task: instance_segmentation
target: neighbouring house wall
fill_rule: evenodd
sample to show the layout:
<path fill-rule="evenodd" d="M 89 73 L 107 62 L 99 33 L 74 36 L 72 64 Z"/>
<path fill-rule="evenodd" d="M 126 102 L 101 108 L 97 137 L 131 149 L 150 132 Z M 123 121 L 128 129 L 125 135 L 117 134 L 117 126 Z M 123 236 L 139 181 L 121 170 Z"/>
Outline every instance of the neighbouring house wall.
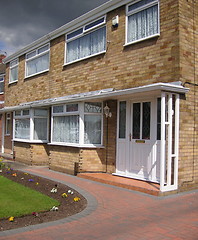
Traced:
<path fill-rule="evenodd" d="M 198 33 L 198 29 L 197 25 L 198 21 L 198 2 L 193 0 L 179 0 L 179 12 L 180 16 L 179 21 L 180 51 L 180 62 L 181 80 L 184 86 L 190 89 L 186 95 L 186 99 L 181 100 L 180 115 L 180 143 L 179 150 L 180 155 L 179 160 L 179 184 L 181 189 L 186 189 L 198 183 Z"/>

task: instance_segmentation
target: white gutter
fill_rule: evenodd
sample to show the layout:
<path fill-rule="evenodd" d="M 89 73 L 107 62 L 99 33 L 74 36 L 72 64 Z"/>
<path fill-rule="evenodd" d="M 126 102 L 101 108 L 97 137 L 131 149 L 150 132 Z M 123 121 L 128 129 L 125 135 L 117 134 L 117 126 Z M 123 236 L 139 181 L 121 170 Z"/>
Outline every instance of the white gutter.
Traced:
<path fill-rule="evenodd" d="M 138 94 L 143 93 L 156 91 L 160 92 L 161 91 L 172 92 L 182 94 L 188 93 L 189 89 L 182 86 L 180 82 L 175 82 L 173 83 L 157 83 L 128 89 L 118 90 L 114 90 L 113 88 L 96 91 L 89 92 L 76 94 L 62 97 L 47 99 L 36 101 L 24 103 L 21 104 L 16 106 L 5 107 L 1 109 L 0 108 L 0 113 L 5 112 L 13 111 L 21 109 L 22 109 L 51 106 L 53 105 L 69 103 L 74 102 L 87 101 L 91 101 L 100 99 L 104 100 L 113 99 L 119 99 L 122 95 L 122 97 L 133 96 L 134 94 Z"/>
<path fill-rule="evenodd" d="M 27 53 L 36 48 L 49 42 L 54 39 L 71 31 L 83 25 L 89 21 L 91 21 L 101 16 L 106 14 L 111 11 L 115 9 L 131 2 L 133 1 L 131 0 L 111 0 L 94 9 L 75 19 L 55 30 L 47 34 L 35 41 L 20 50 L 13 54 L 3 59 L 3 63 L 7 63 L 16 58 Z"/>

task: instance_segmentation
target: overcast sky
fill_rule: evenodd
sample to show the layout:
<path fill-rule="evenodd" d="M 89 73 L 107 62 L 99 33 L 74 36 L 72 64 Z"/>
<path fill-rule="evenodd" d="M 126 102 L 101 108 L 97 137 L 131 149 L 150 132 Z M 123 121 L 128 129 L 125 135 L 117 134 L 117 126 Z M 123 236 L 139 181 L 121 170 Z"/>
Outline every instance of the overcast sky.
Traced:
<path fill-rule="evenodd" d="M 109 0 L 0 0 L 0 51 L 6 52 L 8 56 L 13 53 L 22 48 L 28 44 L 50 32 L 65 24 L 79 16 L 83 14 L 108 1 Z"/>

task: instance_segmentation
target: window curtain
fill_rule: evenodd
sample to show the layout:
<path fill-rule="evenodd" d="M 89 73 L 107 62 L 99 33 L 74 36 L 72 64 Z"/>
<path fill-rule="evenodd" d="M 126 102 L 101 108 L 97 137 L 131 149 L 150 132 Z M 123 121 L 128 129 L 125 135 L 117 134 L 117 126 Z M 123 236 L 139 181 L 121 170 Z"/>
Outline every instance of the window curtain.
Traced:
<path fill-rule="evenodd" d="M 84 141 L 85 144 L 101 144 L 101 115 L 85 115 L 84 124 L 85 126 Z"/>
<path fill-rule="evenodd" d="M 128 17 L 128 42 L 132 42 L 141 39 L 146 38 L 146 37 L 154 35 L 158 33 L 158 6 L 154 6 L 147 9 L 132 15 Z"/>
<path fill-rule="evenodd" d="M 47 118 L 34 118 L 34 140 L 47 140 Z"/>
<path fill-rule="evenodd" d="M 79 116 L 77 115 L 72 115 L 70 116 L 58 116 L 53 118 L 53 142 L 57 142 L 74 143 L 79 143 Z"/>
<path fill-rule="evenodd" d="M 49 53 L 48 53 L 44 55 L 43 55 L 32 60 L 27 61 L 27 76 L 29 76 L 43 71 L 49 69 Z"/>
<path fill-rule="evenodd" d="M 15 138 L 22 139 L 30 139 L 30 119 L 16 119 L 15 122 Z"/>
<path fill-rule="evenodd" d="M 71 62 L 76 60 L 79 59 L 105 51 L 106 47 L 106 26 L 95 31 L 85 35 L 72 41 L 67 43 L 67 62 Z"/>

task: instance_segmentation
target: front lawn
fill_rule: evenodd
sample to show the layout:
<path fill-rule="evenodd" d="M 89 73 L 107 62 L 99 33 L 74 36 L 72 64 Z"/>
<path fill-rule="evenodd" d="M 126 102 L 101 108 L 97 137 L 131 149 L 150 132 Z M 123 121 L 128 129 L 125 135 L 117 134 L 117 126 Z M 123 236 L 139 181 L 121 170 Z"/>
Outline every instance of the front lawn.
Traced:
<path fill-rule="evenodd" d="M 3 218 L 7 218 L 12 216 L 15 217 L 31 214 L 33 212 L 38 212 L 50 210 L 53 206 L 58 206 L 59 202 L 41 193 L 36 191 L 17 183 L 10 180 L 2 176 L 0 176 L 0 219 Z"/>

